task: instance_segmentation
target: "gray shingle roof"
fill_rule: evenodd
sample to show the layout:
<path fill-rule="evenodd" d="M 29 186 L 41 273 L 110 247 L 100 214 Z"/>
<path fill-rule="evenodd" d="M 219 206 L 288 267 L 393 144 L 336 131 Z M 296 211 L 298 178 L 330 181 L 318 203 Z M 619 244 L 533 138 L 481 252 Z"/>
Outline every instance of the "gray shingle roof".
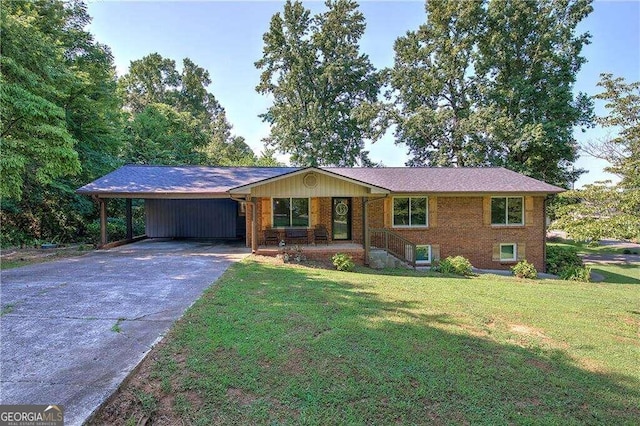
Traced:
<path fill-rule="evenodd" d="M 212 194 L 225 195 L 229 189 L 283 174 L 298 169 L 289 167 L 213 167 L 195 166 L 162 166 L 126 165 L 80 188 L 77 192 L 82 193 L 99 195 L 116 194 L 186 194 L 203 195 Z"/>
<path fill-rule="evenodd" d="M 110 173 L 99 179 L 78 189 L 78 193 L 107 196 L 134 195 L 140 196 L 149 195 L 183 195 L 203 196 L 210 195 L 227 196 L 228 190 L 295 171 L 300 168 L 286 167 L 244 167 L 160 166 L 127 165 Z M 378 168 L 338 168 L 328 167 L 323 169 L 338 175 L 387 189 L 393 192 L 418 193 L 556 193 L 564 191 L 563 189 L 503 168 L 414 168 L 400 167 Z"/>
<path fill-rule="evenodd" d="M 564 191 L 563 189 L 523 175 L 504 168 L 422 168 L 391 167 L 387 168 L 326 168 L 334 173 L 362 181 L 388 189 L 392 192 L 457 193 L 479 192 L 484 193 L 529 193 L 556 193 Z"/>

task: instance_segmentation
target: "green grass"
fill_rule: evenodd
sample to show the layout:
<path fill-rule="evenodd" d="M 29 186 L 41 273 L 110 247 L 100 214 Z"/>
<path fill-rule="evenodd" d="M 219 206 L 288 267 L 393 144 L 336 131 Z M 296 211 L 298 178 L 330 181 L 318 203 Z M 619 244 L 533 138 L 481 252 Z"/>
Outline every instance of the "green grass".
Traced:
<path fill-rule="evenodd" d="M 524 281 L 490 275 L 471 278 L 447 278 L 427 273 L 392 271 L 381 274 L 362 269 L 354 273 L 260 263 L 250 258 L 234 266 L 190 308 L 161 344 L 147 358 L 147 378 L 120 391 L 137 396 L 139 416 L 152 414 L 170 423 L 217 424 L 477 424 L 636 424 L 640 414 L 640 382 L 638 332 L 640 324 L 640 286 L 547 281 Z M 135 412 L 119 412 L 122 418 L 135 418 Z"/>
<path fill-rule="evenodd" d="M 605 282 L 621 284 L 640 284 L 640 265 L 636 264 L 590 264 L 593 271 L 605 277 Z"/>
<path fill-rule="evenodd" d="M 625 250 L 633 252 L 640 252 L 640 249 L 628 249 L 617 247 L 613 247 L 606 245 L 594 245 L 584 242 L 578 242 L 571 240 L 555 239 L 551 241 L 547 241 L 547 244 L 552 246 L 571 247 L 576 248 L 579 254 L 626 254 Z"/>

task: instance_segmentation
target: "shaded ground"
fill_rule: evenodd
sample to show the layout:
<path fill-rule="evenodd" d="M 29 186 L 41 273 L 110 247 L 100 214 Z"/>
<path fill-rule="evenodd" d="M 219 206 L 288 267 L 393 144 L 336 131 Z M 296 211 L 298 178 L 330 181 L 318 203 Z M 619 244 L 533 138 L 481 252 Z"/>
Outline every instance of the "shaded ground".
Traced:
<path fill-rule="evenodd" d="M 2 342 L 0 349 L 0 404 L 59 404 L 65 406 L 65 425 L 81 424 L 115 389 L 173 323 L 231 264 L 247 255 L 247 249 L 242 246 L 180 241 L 148 240 L 109 250 L 93 252 L 84 256 L 1 271 L 0 287 L 2 299 L 0 331 Z"/>
<path fill-rule="evenodd" d="M 47 249 L 37 248 L 13 248 L 3 249 L 0 253 L 0 269 L 7 269 L 66 258 L 82 256 L 94 250 L 93 245 L 83 244 L 72 245 Z"/>

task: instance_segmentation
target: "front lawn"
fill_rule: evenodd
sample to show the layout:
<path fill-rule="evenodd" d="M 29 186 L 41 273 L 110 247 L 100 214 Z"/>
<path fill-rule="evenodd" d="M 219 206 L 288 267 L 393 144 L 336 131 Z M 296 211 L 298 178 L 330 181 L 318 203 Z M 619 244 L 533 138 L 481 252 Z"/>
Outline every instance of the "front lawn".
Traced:
<path fill-rule="evenodd" d="M 250 258 L 234 266 L 196 302 L 92 422 L 96 424 L 135 424 L 147 420 L 164 424 L 495 424 L 636 424 L 640 414 L 640 346 L 638 342 L 640 286 L 547 281 L 525 281 L 489 275 L 467 279 L 436 276 L 428 273 L 380 274 L 364 269 L 357 273 L 344 273 L 320 269 L 279 265 Z"/>

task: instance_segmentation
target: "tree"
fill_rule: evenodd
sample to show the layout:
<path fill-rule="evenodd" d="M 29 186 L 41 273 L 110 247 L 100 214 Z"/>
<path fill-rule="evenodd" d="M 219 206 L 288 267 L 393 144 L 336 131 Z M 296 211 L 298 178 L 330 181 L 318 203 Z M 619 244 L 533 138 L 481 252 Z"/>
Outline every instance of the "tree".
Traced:
<path fill-rule="evenodd" d="M 1 20 L 2 40 L 0 60 L 1 67 L 0 84 L 0 114 L 2 118 L 0 170 L 2 177 L 0 181 L 0 196 L 19 201 L 23 194 L 25 179 L 30 175 L 36 184 L 47 184 L 61 176 L 78 173 L 80 169 L 78 155 L 74 148 L 76 141 L 67 129 L 64 105 L 64 96 L 70 85 L 76 78 L 65 64 L 65 49 L 59 42 L 59 33 L 63 30 L 58 23 L 65 20 L 65 10 L 61 3 L 53 1 L 35 2 L 4 2 Z M 46 31 L 47 26 L 53 26 L 55 31 Z M 57 19 L 46 22 L 45 17 Z"/>
<path fill-rule="evenodd" d="M 477 166 L 487 164 L 491 155 L 490 148 L 484 135 L 480 105 L 479 78 L 474 71 L 478 38 L 484 27 L 485 18 L 482 1 L 438 1 L 426 3 L 427 21 L 416 31 L 408 32 L 406 36 L 398 38 L 395 43 L 395 63 L 389 74 L 391 87 L 395 90 L 395 111 L 391 112 L 390 120 L 396 125 L 396 142 L 407 144 L 411 157 L 407 164 L 414 166 L 426 165 L 443 166 Z"/>
<path fill-rule="evenodd" d="M 486 130 L 490 137 L 492 146 L 501 148 L 494 164 L 504 166 L 520 173 L 565 187 L 584 171 L 570 167 L 577 158 L 577 143 L 573 136 L 574 127 L 590 125 L 592 117 L 592 104 L 586 95 L 572 93 L 577 74 L 585 60 L 581 53 L 583 46 L 589 43 L 589 33 L 576 34 L 578 24 L 592 11 L 591 0 L 543 0 L 539 1 L 515 0 L 490 0 L 487 6 L 487 26 L 479 44 L 479 58 L 476 71 L 487 78 L 487 87 L 483 94 L 487 117 Z"/>
<path fill-rule="evenodd" d="M 273 96 L 273 105 L 260 117 L 271 125 L 270 135 L 265 142 L 280 152 L 290 154 L 292 163 L 298 165 L 330 165 L 351 166 L 358 163 L 368 164 L 368 154 L 364 149 L 364 139 L 373 135 L 372 122 L 375 117 L 360 108 L 376 101 L 380 83 L 378 76 L 366 55 L 360 53 L 358 42 L 365 30 L 364 16 L 358 11 L 357 3 L 350 0 L 326 1 L 327 10 L 312 17 L 309 10 L 304 8 L 301 2 L 287 0 L 282 14 L 278 13 L 272 17 L 269 31 L 263 35 L 264 42 L 263 57 L 254 64 L 262 71 L 257 92 Z"/>
<path fill-rule="evenodd" d="M 91 20 L 82 1 L 42 1 L 32 2 L 3 2 L 2 29 L 2 81 L 0 85 L 2 122 L 2 228 L 3 244 L 23 242 L 31 238 L 66 239 L 74 238 L 85 221 L 96 212 L 90 200 L 75 194 L 75 188 L 114 169 L 118 163 L 116 156 L 120 148 L 120 104 L 115 91 L 115 74 L 111 54 L 107 47 L 96 42 L 84 29 Z"/>
<path fill-rule="evenodd" d="M 605 128 L 618 130 L 617 135 L 603 141 L 589 143 L 583 149 L 589 154 L 607 161 L 612 165 L 604 169 L 623 178 L 620 184 L 623 188 L 640 188 L 640 82 L 628 83 L 622 78 L 614 78 L 612 74 L 601 74 L 601 79 L 597 86 L 604 88 L 603 92 L 595 96 L 595 99 L 606 101 L 605 106 L 608 110 L 608 115 L 597 117 L 596 122 Z"/>
<path fill-rule="evenodd" d="M 119 80 L 119 90 L 130 115 L 126 129 L 126 142 L 123 154 L 124 161 L 143 164 L 216 164 L 223 165 L 256 163 L 255 155 L 241 137 L 231 135 L 232 126 L 227 120 L 225 110 L 207 89 L 211 82 L 209 72 L 196 64 L 188 58 L 184 59 L 181 73 L 176 68 L 175 61 L 153 53 L 131 63 L 128 73 Z"/>
<path fill-rule="evenodd" d="M 395 100 L 394 111 L 383 111 L 387 126 L 395 123 L 397 142 L 406 144 L 412 157 L 408 165 L 502 166 L 545 181 L 565 186 L 583 172 L 570 167 L 577 157 L 577 145 L 573 135 L 574 126 L 590 124 L 592 107 L 590 100 L 584 94 L 572 95 L 576 75 L 584 61 L 580 51 L 589 39 L 588 34 L 576 34 L 576 27 L 591 11 L 590 0 L 535 1 L 517 0 L 480 0 L 464 2 L 443 0 L 426 2 L 427 22 L 416 31 L 398 39 L 395 45 L 395 65 L 389 72 L 389 81 L 393 91 L 387 95 Z"/>
<path fill-rule="evenodd" d="M 556 211 L 557 219 L 553 222 L 552 227 L 566 231 L 571 238 L 582 241 L 597 241 L 604 238 L 629 239 L 640 240 L 640 188 L 626 189 L 610 185 L 611 181 L 606 181 L 584 186 L 585 188 L 560 194 L 558 198 L 571 200 L 567 205 L 560 204 Z M 578 202 L 571 202 L 577 198 Z"/>

